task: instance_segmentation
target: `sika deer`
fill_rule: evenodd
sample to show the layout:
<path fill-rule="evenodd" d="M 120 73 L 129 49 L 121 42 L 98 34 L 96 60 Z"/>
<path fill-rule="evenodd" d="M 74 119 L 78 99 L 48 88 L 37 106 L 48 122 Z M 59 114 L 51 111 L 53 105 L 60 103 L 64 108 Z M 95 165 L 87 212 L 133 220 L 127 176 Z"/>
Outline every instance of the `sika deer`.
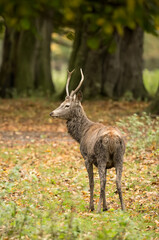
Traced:
<path fill-rule="evenodd" d="M 101 204 L 103 200 L 103 211 L 107 211 L 106 196 L 105 198 L 106 175 L 107 169 L 115 167 L 116 173 L 116 181 L 117 189 L 119 196 L 121 204 L 121 209 L 125 211 L 122 195 L 121 186 L 121 182 L 123 163 L 123 157 L 125 150 L 125 144 L 122 136 L 120 132 L 117 128 L 109 126 L 105 126 L 100 123 L 96 123 L 89 120 L 86 115 L 81 104 L 81 99 L 76 94 L 84 81 L 84 76 L 81 68 L 81 80 L 77 88 L 69 95 L 69 91 L 68 89 L 71 76 L 73 71 L 68 73 L 68 77 L 66 87 L 66 91 L 67 95 L 64 102 L 56 109 L 50 113 L 50 117 L 64 119 L 67 121 L 67 125 L 68 131 L 73 138 L 80 144 L 80 150 L 83 157 L 85 161 L 85 165 L 88 173 L 89 178 L 90 194 L 90 210 L 93 211 L 94 209 L 93 195 L 94 187 L 93 164 L 98 168 L 99 175 L 100 179 L 100 195 L 98 207 L 96 212 L 101 212 Z"/>

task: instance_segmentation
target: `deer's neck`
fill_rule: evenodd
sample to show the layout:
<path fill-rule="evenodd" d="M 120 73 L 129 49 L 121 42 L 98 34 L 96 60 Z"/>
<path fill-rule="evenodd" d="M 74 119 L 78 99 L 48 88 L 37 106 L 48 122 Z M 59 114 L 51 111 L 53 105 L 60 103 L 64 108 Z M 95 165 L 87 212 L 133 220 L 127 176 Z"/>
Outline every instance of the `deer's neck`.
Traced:
<path fill-rule="evenodd" d="M 80 143 L 82 137 L 84 133 L 92 124 L 92 123 L 87 117 L 82 107 L 80 107 L 74 111 L 70 119 L 68 120 L 67 121 L 67 126 L 68 132 L 76 141 Z"/>

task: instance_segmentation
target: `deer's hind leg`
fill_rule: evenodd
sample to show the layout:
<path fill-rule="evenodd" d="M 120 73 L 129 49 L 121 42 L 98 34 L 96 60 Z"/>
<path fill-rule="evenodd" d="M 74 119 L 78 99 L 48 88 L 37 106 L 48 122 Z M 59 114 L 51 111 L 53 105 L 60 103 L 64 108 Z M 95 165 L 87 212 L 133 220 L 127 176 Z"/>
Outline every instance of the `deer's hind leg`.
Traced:
<path fill-rule="evenodd" d="M 106 211 L 107 209 L 106 199 L 105 194 L 106 178 L 106 163 L 105 161 L 101 162 L 101 160 L 98 164 L 98 169 L 100 180 L 100 196 L 98 205 L 97 212 L 100 213 L 101 211 L 101 204 L 103 200 L 103 211 Z"/>
<path fill-rule="evenodd" d="M 116 173 L 116 180 L 117 192 L 118 192 L 121 205 L 121 209 L 124 211 L 125 210 L 125 206 L 123 200 L 121 185 L 122 172 L 123 166 L 123 156 L 120 155 L 122 154 L 114 154 L 115 167 Z"/>
<path fill-rule="evenodd" d="M 104 192 L 103 199 L 103 211 L 107 211 L 108 210 L 106 200 L 106 196 Z M 104 190 L 105 192 L 106 184 L 107 170 L 108 169 L 105 169 L 105 183 Z"/>

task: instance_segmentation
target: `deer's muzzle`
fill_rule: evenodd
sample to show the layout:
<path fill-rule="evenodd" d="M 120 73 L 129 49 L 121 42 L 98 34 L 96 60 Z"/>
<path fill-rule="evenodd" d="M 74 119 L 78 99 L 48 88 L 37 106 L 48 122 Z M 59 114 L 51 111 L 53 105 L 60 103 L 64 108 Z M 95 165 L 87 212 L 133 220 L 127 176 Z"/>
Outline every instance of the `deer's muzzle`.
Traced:
<path fill-rule="evenodd" d="M 57 112 L 56 111 L 52 111 L 50 114 L 51 117 L 55 118 L 59 118 L 59 116 Z"/>
<path fill-rule="evenodd" d="M 54 112 L 51 112 L 50 115 L 51 117 L 55 117 L 54 114 Z"/>

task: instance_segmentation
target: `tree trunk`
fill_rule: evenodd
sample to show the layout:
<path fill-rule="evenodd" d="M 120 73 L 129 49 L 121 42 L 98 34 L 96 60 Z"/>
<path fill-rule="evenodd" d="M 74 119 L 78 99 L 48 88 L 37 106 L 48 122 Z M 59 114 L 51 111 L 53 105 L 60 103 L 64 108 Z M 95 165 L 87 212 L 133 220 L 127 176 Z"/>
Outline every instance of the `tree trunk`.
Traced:
<path fill-rule="evenodd" d="M 87 57 L 89 49 L 87 45 L 87 28 L 86 24 L 79 21 L 76 28 L 74 44 L 73 43 L 73 48 L 69 63 L 69 71 L 71 71 L 74 69 L 76 70 L 73 74 L 71 79 L 69 89 L 70 87 L 70 92 L 75 89 L 79 82 L 81 77 L 79 68 L 82 68 L 85 74 L 85 67 L 87 59 Z"/>
<path fill-rule="evenodd" d="M 46 95 L 54 92 L 54 86 L 52 81 L 51 66 L 50 44 L 51 43 L 52 23 L 46 19 L 45 20 L 39 19 L 39 21 L 37 23 L 38 33 L 37 40 L 37 44 L 36 48 L 37 52 L 35 68 L 35 85 L 34 83 L 35 88 L 41 90 Z"/>
<path fill-rule="evenodd" d="M 103 64 L 104 64 L 103 69 L 104 67 L 102 82 L 102 94 L 111 97 L 119 98 L 123 96 L 127 92 L 131 92 L 134 98 L 143 98 L 146 96 L 146 92 L 144 88 L 142 77 L 143 63 L 142 54 L 143 56 L 143 31 L 139 26 L 135 30 L 131 30 L 125 27 L 124 35 L 125 36 L 121 37 L 117 34 L 115 34 L 114 38 L 116 45 L 116 49 L 112 55 L 108 52 L 104 53 L 105 58 Z"/>
<path fill-rule="evenodd" d="M 143 83 L 142 78 L 143 63 L 142 59 L 143 47 L 143 31 L 138 27 L 134 30 L 127 29 L 126 27 L 123 38 L 116 33 L 113 35 L 111 40 L 106 45 L 101 37 L 100 47 L 97 50 L 91 49 L 87 46 L 87 41 L 91 36 L 88 30 L 88 25 L 80 23 L 76 29 L 75 41 L 74 42 L 72 54 L 70 60 L 70 71 L 74 68 L 78 70 L 75 73 L 72 77 L 70 86 L 73 90 L 78 83 L 80 79 L 80 73 L 78 69 L 82 67 L 85 75 L 85 80 L 83 86 L 83 90 L 86 97 L 95 97 L 99 95 L 103 95 L 109 97 L 118 99 L 128 92 L 131 92 L 134 98 L 144 98 L 146 94 Z M 111 52 L 109 47 L 114 45 L 114 52 Z"/>
<path fill-rule="evenodd" d="M 100 93 L 100 85 L 98 79 L 99 75 L 98 75 L 100 67 L 98 63 L 98 60 L 99 56 L 98 51 L 94 50 L 92 50 L 88 47 L 87 43 L 88 37 L 89 39 L 88 24 L 85 22 L 79 21 L 76 26 L 75 36 L 72 53 L 71 54 L 69 62 L 69 71 L 72 71 L 73 69 L 77 70 L 72 75 L 69 87 L 70 91 L 75 89 L 79 83 L 79 82 L 81 78 L 80 68 L 82 68 L 83 72 L 84 72 L 85 80 L 81 88 L 82 88 L 85 93 L 85 97 L 89 97 Z M 65 95 L 65 88 L 61 96 L 64 97 Z M 97 89 L 98 87 L 98 91 L 97 93 Z M 99 68 L 97 66 L 98 64 Z M 96 69 L 96 71 L 93 70 Z"/>
<path fill-rule="evenodd" d="M 6 28 L 4 40 L 3 45 L 3 51 L 2 62 L 0 72 L 0 96 L 3 97 L 11 97 L 15 86 L 15 79 L 16 55 L 16 51 L 18 43 L 19 36 L 19 32 L 15 31 L 15 30 L 10 28 Z"/>
<path fill-rule="evenodd" d="M 3 56 L 1 68 L 0 73 L 0 97 L 12 97 L 15 92 L 19 95 L 30 96 L 34 91 L 41 88 L 41 91 L 46 95 L 54 91 L 54 86 L 52 82 L 51 74 L 50 59 L 50 51 L 51 33 L 52 27 L 49 21 L 43 20 L 38 19 L 34 25 L 36 29 L 36 34 L 29 30 L 23 30 L 19 32 L 14 29 L 10 29 L 6 27 L 5 37 L 4 41 L 3 52 Z"/>
<path fill-rule="evenodd" d="M 24 95 L 28 96 L 31 95 L 34 90 L 34 83 L 35 73 L 34 73 L 36 57 L 36 53 L 35 49 L 36 45 L 36 38 L 35 34 L 28 30 L 24 30 L 20 32 L 19 40 L 17 48 L 17 58 L 13 60 L 16 61 L 15 81 L 15 87 L 17 91 L 18 95 Z"/>

